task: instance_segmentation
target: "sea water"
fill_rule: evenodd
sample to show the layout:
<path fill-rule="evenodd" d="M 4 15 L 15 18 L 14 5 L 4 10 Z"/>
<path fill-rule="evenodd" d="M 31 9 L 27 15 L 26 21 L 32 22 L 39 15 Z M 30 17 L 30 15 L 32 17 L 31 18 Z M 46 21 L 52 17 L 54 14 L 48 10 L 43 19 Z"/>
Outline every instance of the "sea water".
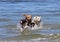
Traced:
<path fill-rule="evenodd" d="M 60 1 L 58 0 L 54 1 L 47 1 L 43 2 L 45 1 L 39 2 L 17 2 L 13 3 L 5 2 L 0 2 L 0 41 L 2 42 L 6 41 L 4 42 L 41 42 L 39 41 L 44 42 L 60 42 Z M 23 16 L 21 15 L 26 14 L 24 13 L 32 15 L 32 17 L 36 16 L 37 15 L 42 17 L 42 21 L 43 25 L 41 29 L 37 30 L 32 30 L 28 32 L 26 31 L 27 32 L 26 36 L 23 32 L 22 34 L 18 28 L 17 30 L 17 24 L 21 21 L 19 20 L 23 18 Z"/>

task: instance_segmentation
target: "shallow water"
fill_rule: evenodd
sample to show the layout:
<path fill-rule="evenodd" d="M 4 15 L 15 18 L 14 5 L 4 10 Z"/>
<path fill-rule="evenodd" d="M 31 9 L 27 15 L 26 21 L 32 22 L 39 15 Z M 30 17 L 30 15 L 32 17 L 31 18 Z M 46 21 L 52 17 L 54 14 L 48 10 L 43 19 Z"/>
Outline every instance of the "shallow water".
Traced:
<path fill-rule="evenodd" d="M 12 40 L 12 42 L 18 42 L 16 41 L 20 42 L 18 41 L 25 42 L 41 42 L 39 41 L 44 42 L 59 42 L 60 40 L 60 2 L 59 1 L 55 1 L 54 3 L 54 1 L 52 2 L 46 1 L 48 2 L 22 2 L 14 3 L 0 2 L 0 38 L 1 42 L 6 41 L 7 41 L 7 42 Z M 22 14 L 25 14 L 23 13 L 32 14 L 30 15 L 34 16 L 38 15 L 42 17 L 42 21 L 43 25 L 42 29 L 38 30 L 29 31 L 25 31 L 25 33 L 21 33 L 19 30 L 18 28 L 17 30 L 17 24 L 18 24 L 20 19 L 22 18 Z"/>

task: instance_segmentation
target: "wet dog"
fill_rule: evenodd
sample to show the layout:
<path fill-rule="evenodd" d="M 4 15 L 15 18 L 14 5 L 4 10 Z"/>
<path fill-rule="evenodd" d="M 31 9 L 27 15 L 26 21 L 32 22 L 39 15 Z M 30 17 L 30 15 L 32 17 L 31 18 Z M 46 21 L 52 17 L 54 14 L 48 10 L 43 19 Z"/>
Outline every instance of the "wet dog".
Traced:
<path fill-rule="evenodd" d="M 32 20 L 32 21 L 35 25 L 40 26 L 41 18 L 41 16 L 35 16 Z"/>
<path fill-rule="evenodd" d="M 31 28 L 35 26 L 40 26 L 41 18 L 42 17 L 36 16 L 32 19 L 32 16 L 30 15 L 24 14 L 25 18 L 26 19 L 22 19 L 20 22 L 22 29 L 21 27 L 21 31 L 25 31 L 23 30 L 29 27 L 31 27 Z"/>
<path fill-rule="evenodd" d="M 22 16 L 25 16 L 25 19 L 21 19 L 20 21 L 21 27 L 21 31 L 24 31 L 25 28 L 27 28 L 29 27 L 27 26 L 32 27 L 36 24 L 32 22 L 32 16 L 30 15 L 25 14 Z"/>

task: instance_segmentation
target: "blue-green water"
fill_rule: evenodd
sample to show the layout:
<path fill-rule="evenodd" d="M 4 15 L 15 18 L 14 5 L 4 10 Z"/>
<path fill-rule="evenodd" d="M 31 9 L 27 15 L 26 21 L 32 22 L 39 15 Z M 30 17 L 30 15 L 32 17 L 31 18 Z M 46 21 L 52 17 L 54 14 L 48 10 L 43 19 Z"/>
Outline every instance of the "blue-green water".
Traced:
<path fill-rule="evenodd" d="M 13 40 L 15 42 L 19 41 L 24 42 L 24 41 L 27 42 L 41 42 L 39 41 L 44 42 L 59 42 L 60 40 L 59 41 L 60 37 L 60 2 L 58 1 L 54 1 L 56 2 L 21 2 L 15 3 L 17 2 L 13 3 L 1 2 L 0 3 L 0 40 L 3 41 L 8 40 L 6 41 Z M 23 32 L 22 34 L 17 28 L 17 24 L 18 24 L 20 19 L 22 18 L 22 14 L 25 14 L 23 13 L 32 14 L 30 15 L 34 16 L 38 15 L 42 17 L 42 21 L 43 25 L 42 29 L 38 30 L 32 31 L 27 32 L 27 34 L 25 36 Z M 18 41 L 15 41 L 16 40 Z"/>

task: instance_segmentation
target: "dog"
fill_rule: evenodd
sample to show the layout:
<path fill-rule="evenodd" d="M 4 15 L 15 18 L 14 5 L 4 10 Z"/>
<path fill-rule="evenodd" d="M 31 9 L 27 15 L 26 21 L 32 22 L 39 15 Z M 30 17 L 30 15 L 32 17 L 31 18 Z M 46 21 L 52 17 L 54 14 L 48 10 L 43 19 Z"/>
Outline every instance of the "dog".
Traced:
<path fill-rule="evenodd" d="M 41 16 L 35 16 L 32 20 L 32 21 L 35 25 L 40 26 L 41 18 Z"/>
<path fill-rule="evenodd" d="M 22 16 L 25 16 L 25 19 L 21 19 L 20 23 L 21 25 L 21 31 L 23 31 L 27 28 L 30 27 L 32 29 L 34 29 L 34 27 L 39 26 L 40 26 L 41 18 L 42 17 L 36 16 L 32 19 L 32 16 L 30 15 L 25 14 Z M 32 27 L 33 27 L 33 28 L 32 28 Z"/>
<path fill-rule="evenodd" d="M 20 21 L 21 27 L 21 31 L 24 31 L 25 28 L 26 30 L 26 28 L 34 26 L 34 23 L 32 23 L 32 16 L 27 14 L 22 15 L 25 16 L 25 19 L 21 19 Z"/>

